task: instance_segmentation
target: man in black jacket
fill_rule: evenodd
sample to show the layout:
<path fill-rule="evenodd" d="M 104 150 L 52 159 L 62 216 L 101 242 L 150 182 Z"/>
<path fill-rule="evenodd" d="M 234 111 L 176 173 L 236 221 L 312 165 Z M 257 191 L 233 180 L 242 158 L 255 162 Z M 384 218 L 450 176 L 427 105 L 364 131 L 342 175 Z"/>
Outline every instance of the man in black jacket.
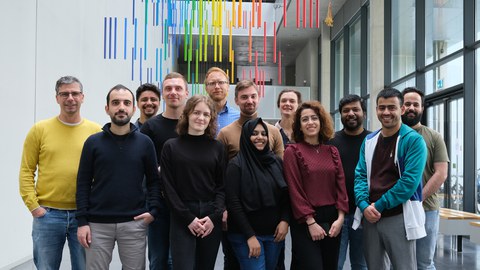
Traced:
<path fill-rule="evenodd" d="M 129 122 L 135 111 L 134 97 L 132 92 L 123 85 L 117 85 L 110 90 L 107 97 L 106 113 L 111 117 L 111 122 L 105 125 L 102 132 L 90 136 L 84 144 L 78 172 L 76 197 L 78 210 L 77 219 L 79 223 L 78 238 L 81 244 L 86 250 L 86 259 L 87 269 L 108 269 L 112 256 L 112 251 L 117 241 L 120 259 L 125 270 L 132 269 L 145 269 L 146 236 L 148 224 L 152 222 L 157 214 L 160 194 L 160 183 L 156 160 L 155 148 L 151 140 L 145 135 L 136 131 L 136 127 Z M 145 176 L 148 196 L 145 196 L 142 185 Z"/>

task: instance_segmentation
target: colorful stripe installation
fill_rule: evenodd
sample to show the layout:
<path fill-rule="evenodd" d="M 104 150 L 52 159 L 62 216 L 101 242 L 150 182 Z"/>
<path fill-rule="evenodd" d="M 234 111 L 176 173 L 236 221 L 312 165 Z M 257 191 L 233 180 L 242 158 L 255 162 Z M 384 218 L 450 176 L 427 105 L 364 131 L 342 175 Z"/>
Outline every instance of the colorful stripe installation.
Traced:
<path fill-rule="evenodd" d="M 251 7 L 242 0 L 232 0 L 228 2 L 224 0 L 188 0 L 184 1 L 166 0 L 132 0 L 130 7 L 131 13 L 121 17 L 105 16 L 103 22 L 103 58 L 107 60 L 131 61 L 131 81 L 155 83 L 159 85 L 169 70 L 163 66 L 178 66 L 177 58 L 183 54 L 182 60 L 186 66 L 185 76 L 189 83 L 193 84 L 192 92 L 202 92 L 203 86 L 203 80 L 199 75 L 207 70 L 212 63 L 227 70 L 232 84 L 239 78 L 243 79 L 250 78 L 257 82 L 261 91 L 265 90 L 266 70 L 259 68 L 258 55 L 263 53 L 263 64 L 270 62 L 278 66 L 278 84 L 282 83 L 282 55 L 277 43 L 277 22 L 266 16 L 265 10 L 270 10 L 262 0 L 251 0 Z M 295 9 L 296 18 L 295 23 L 297 28 L 306 28 L 308 19 L 310 28 L 319 28 L 320 0 L 295 0 L 297 4 L 289 7 Z M 235 45 L 234 32 L 241 28 L 248 38 L 248 61 L 254 70 L 250 69 L 250 77 L 246 74 L 245 68 L 241 69 L 241 76 L 236 74 L 235 61 Z M 280 1 L 283 23 L 279 23 L 278 27 L 287 27 L 287 0 Z M 255 44 L 263 37 L 263 51 Z M 223 46 L 224 41 L 228 42 L 228 46 Z"/>

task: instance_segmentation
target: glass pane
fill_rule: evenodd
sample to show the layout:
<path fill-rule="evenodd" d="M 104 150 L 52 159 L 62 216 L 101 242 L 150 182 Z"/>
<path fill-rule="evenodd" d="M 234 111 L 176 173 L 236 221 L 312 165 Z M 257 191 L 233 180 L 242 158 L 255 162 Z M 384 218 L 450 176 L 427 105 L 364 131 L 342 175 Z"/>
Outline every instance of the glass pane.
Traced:
<path fill-rule="evenodd" d="M 338 104 L 341 98 L 343 98 L 344 86 L 344 39 L 342 35 L 335 43 L 335 93 L 334 104 Z"/>
<path fill-rule="evenodd" d="M 427 95 L 459 84 L 463 83 L 463 57 L 459 57 L 443 65 L 426 72 L 425 76 L 426 84 L 426 91 L 425 91 Z"/>
<path fill-rule="evenodd" d="M 415 82 L 415 78 L 412 78 L 406 81 L 392 86 L 394 88 L 400 91 L 402 91 L 407 87 L 411 87 L 416 85 Z"/>
<path fill-rule="evenodd" d="M 449 109 L 449 119 L 448 124 L 450 129 L 449 134 L 449 141 L 448 143 L 450 159 L 450 203 L 449 208 L 463 210 L 464 192 L 464 181 L 463 177 L 464 173 L 463 159 L 464 153 L 463 154 L 464 145 L 463 141 L 464 135 L 463 98 L 461 98 L 448 102 Z"/>
<path fill-rule="evenodd" d="M 348 90 L 350 94 L 356 94 L 361 96 L 361 83 L 360 79 L 361 63 L 361 20 L 358 20 L 350 27 L 349 36 L 349 88 Z"/>
<path fill-rule="evenodd" d="M 371 102 L 371 98 L 367 98 L 369 99 L 365 99 L 367 110 L 367 116 L 365 121 L 366 123 L 366 125 L 364 125 L 367 130 L 371 130 L 372 127 L 371 122 L 372 117 L 368 117 L 374 113 L 373 111 L 372 113 Z"/>
<path fill-rule="evenodd" d="M 427 65 L 436 61 L 462 48 L 463 46 L 463 0 L 428 0 L 424 3 L 426 4 L 425 12 L 426 52 L 426 63 Z"/>
<path fill-rule="evenodd" d="M 475 26 L 476 34 L 476 40 L 479 40 L 480 38 L 480 0 L 476 0 L 475 7 L 476 7 L 475 16 L 475 22 L 476 28 Z M 478 65 L 478 60 L 477 62 Z M 476 58 L 478 59 L 478 57 Z"/>
<path fill-rule="evenodd" d="M 343 127 L 342 123 L 341 122 L 341 116 L 339 112 L 336 112 L 334 115 L 334 127 L 335 131 L 338 131 L 342 129 Z"/>
<path fill-rule="evenodd" d="M 415 68 L 415 0 L 392 0 L 392 57 L 392 82 L 410 73 L 414 72 Z"/>
<path fill-rule="evenodd" d="M 444 103 L 440 103 L 440 104 L 432 106 L 427 108 L 427 114 L 426 125 L 431 128 L 438 132 L 445 138 L 444 134 L 445 128 L 445 108 Z M 438 191 L 439 197 L 440 207 L 448 207 L 448 201 L 449 197 L 446 195 L 449 191 L 445 189 L 445 185 L 449 186 L 449 180 L 447 179 L 445 183 L 441 185 L 439 192 Z"/>
<path fill-rule="evenodd" d="M 475 179 L 476 185 L 476 197 L 477 213 L 480 213 L 480 136 L 477 134 L 480 134 L 480 110 L 476 109 L 476 122 L 475 124 L 477 137 L 476 135 L 476 181 Z M 476 49 L 476 68 L 477 66 L 476 73 L 475 85 L 476 97 L 476 107 L 480 106 L 480 53 L 480 49 Z M 477 1 L 477 4 L 480 4 L 480 1 Z M 477 10 L 478 12 L 478 5 Z M 477 20 L 478 23 L 478 17 Z"/>

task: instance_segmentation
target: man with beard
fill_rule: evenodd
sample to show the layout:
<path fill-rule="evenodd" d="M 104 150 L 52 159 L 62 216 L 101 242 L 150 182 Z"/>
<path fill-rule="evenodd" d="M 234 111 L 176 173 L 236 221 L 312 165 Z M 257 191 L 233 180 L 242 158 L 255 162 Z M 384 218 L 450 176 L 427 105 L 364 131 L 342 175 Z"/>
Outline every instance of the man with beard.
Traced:
<path fill-rule="evenodd" d="M 363 230 L 360 228 L 354 231 L 352 228 L 356 206 L 355 204 L 354 187 L 355 170 L 359 157 L 360 148 L 364 139 L 370 132 L 363 127 L 363 122 L 366 117 L 366 106 L 362 98 L 357 95 L 347 95 L 339 101 L 339 111 L 341 115 L 341 121 L 343 125 L 343 129 L 335 133 L 335 137 L 328 143 L 334 145 L 339 151 L 345 176 L 346 187 L 348 195 L 349 205 L 349 213 L 345 215 L 344 222 L 341 234 L 341 238 L 338 269 L 342 270 L 346 257 L 348 245 L 350 244 L 350 249 L 349 257 L 352 270 L 367 269 L 365 259 L 363 253 Z"/>
<path fill-rule="evenodd" d="M 178 120 L 183 111 L 189 94 L 186 80 L 184 76 L 176 72 L 172 72 L 166 75 L 162 83 L 162 96 L 165 103 L 165 110 L 160 114 L 153 117 L 142 126 L 141 132 L 147 135 L 153 142 L 155 146 L 157 157 L 157 165 L 160 166 L 160 159 L 163 146 L 168 139 L 179 137 L 176 131 Z M 158 217 L 149 225 L 148 236 L 148 247 L 149 269 L 154 270 L 172 269 L 172 261 L 169 257 L 170 237 L 170 212 L 163 196 L 160 200 L 160 205 Z"/>
<path fill-rule="evenodd" d="M 418 132 L 422 136 L 426 143 L 428 153 L 427 160 L 422 179 L 423 187 L 422 191 L 423 205 L 425 213 L 425 227 L 427 236 L 416 241 L 416 247 L 417 265 L 419 270 L 426 269 L 435 269 L 433 258 L 435 253 L 436 243 L 439 227 L 439 204 L 437 192 L 440 187 L 445 181 L 448 174 L 448 164 L 449 160 L 445 142 L 438 132 L 421 124 L 421 120 L 424 109 L 424 93 L 414 87 L 408 87 L 403 90 L 404 104 L 405 111 L 401 118 L 403 122 Z"/>
<path fill-rule="evenodd" d="M 239 118 L 240 112 L 236 109 L 228 105 L 227 101 L 227 97 L 229 88 L 229 79 L 227 74 L 221 69 L 217 67 L 211 67 L 207 72 L 205 80 L 205 88 L 209 96 L 215 103 L 218 116 L 217 120 L 218 124 L 217 133 L 224 127 L 228 125 Z"/>
<path fill-rule="evenodd" d="M 90 136 L 85 142 L 81 156 L 77 180 L 77 191 L 76 196 L 78 208 L 77 220 L 79 224 L 78 235 L 78 240 L 85 249 L 87 269 L 108 269 L 112 256 L 112 252 L 116 242 L 118 246 L 119 255 L 123 269 L 145 269 L 146 237 L 148 226 L 157 214 L 160 194 L 160 183 L 156 160 L 155 148 L 151 140 L 145 135 L 137 131 L 135 125 L 131 124 L 130 120 L 135 111 L 134 96 L 130 90 L 122 85 L 117 85 L 111 89 L 107 95 L 107 104 L 104 109 L 111 119 L 111 123 L 107 123 L 103 128 L 103 132 Z M 145 175 L 148 196 L 145 196 L 142 184 Z"/>
<path fill-rule="evenodd" d="M 149 119 L 157 114 L 161 98 L 160 97 L 160 92 L 157 86 L 149 83 L 141 84 L 136 91 L 136 96 L 137 106 L 140 111 L 140 116 L 135 123 L 136 127 L 141 130 L 142 125 Z"/>
<path fill-rule="evenodd" d="M 422 136 L 400 121 L 404 110 L 402 93 L 395 88 L 385 88 L 378 93 L 376 101 L 377 105 L 376 110 L 377 116 L 382 128 L 367 135 L 360 149 L 359 159 L 355 171 L 354 189 L 357 208 L 354 218 L 353 228 L 357 229 L 361 223 L 363 227 L 364 255 L 369 269 L 389 269 L 388 256 L 395 270 L 409 270 L 417 268 L 415 248 L 415 240 L 426 236 L 424 224 L 425 218 L 421 202 L 422 198 L 422 190 L 421 179 L 427 156 L 426 146 Z"/>

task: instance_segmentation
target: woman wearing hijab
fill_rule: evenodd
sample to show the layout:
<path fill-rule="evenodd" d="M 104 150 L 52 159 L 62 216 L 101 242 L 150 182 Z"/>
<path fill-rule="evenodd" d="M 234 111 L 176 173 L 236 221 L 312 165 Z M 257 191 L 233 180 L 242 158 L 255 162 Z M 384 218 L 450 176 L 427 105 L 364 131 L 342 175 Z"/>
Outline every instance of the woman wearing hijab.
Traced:
<path fill-rule="evenodd" d="M 229 212 L 228 227 L 228 238 L 242 269 L 246 270 L 253 269 L 263 269 L 270 270 L 275 269 L 280 252 L 284 244 L 284 240 L 288 231 L 289 205 L 287 186 L 283 178 L 282 161 L 270 150 L 268 142 L 268 128 L 261 118 L 257 118 L 247 121 L 243 126 L 240 141 L 240 150 L 237 156 L 231 160 L 227 168 L 226 186 L 227 202 L 227 208 Z"/>

